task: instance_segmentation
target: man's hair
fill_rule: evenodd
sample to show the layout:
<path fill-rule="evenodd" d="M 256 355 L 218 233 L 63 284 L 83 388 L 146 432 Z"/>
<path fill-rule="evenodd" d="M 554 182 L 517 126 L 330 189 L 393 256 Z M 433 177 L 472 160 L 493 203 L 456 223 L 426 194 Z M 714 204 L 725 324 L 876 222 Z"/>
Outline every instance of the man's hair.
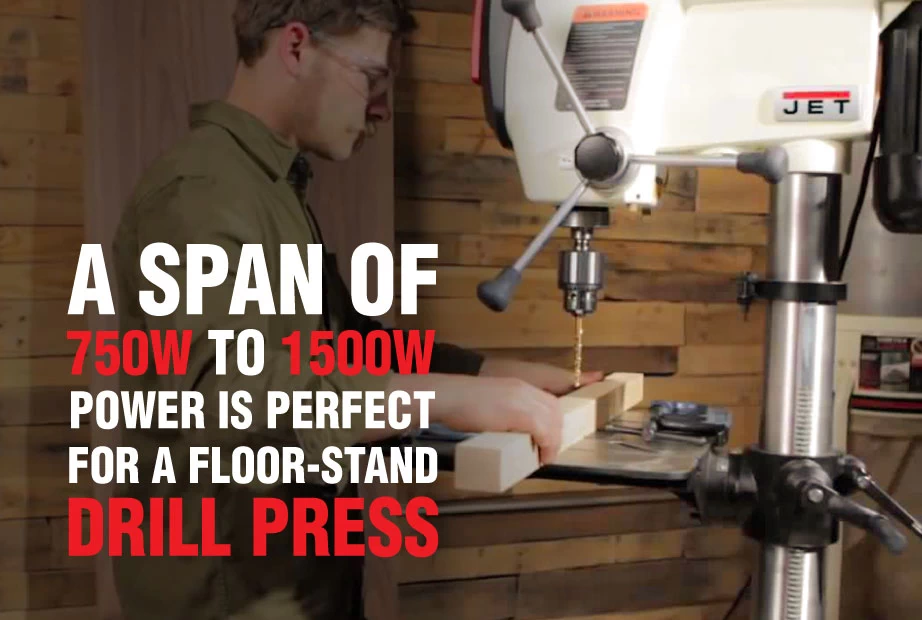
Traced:
<path fill-rule="evenodd" d="M 312 29 L 329 34 L 342 34 L 351 32 L 364 25 L 380 28 L 400 38 L 416 28 L 416 22 L 413 16 L 403 5 L 403 0 L 237 0 L 233 21 L 239 59 L 251 67 L 266 51 L 267 36 L 270 30 L 295 22 L 300 22 Z"/>

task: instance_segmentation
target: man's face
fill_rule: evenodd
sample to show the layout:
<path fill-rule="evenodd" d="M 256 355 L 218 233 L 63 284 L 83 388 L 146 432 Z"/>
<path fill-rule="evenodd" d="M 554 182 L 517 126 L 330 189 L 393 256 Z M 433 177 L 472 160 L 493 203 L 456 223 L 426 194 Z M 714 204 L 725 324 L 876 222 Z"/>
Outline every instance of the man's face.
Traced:
<path fill-rule="evenodd" d="M 380 29 L 364 26 L 354 33 L 341 36 L 315 36 L 310 44 L 312 51 L 310 78 L 300 80 L 294 92 L 295 133 L 301 147 L 327 159 L 341 161 L 352 155 L 377 129 L 377 124 L 391 121 L 390 86 L 395 69 L 396 46 L 390 34 Z"/>

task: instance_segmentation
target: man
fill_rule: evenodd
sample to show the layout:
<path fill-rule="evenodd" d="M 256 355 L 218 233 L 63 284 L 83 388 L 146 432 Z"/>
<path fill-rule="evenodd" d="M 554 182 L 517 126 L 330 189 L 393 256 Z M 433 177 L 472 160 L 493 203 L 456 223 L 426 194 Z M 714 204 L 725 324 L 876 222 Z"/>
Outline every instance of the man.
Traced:
<path fill-rule="evenodd" d="M 356 313 L 331 260 L 324 260 L 324 315 L 263 315 L 255 302 L 241 315 L 228 315 L 236 266 L 246 243 L 263 246 L 277 303 L 281 244 L 322 244 L 322 236 L 306 200 L 308 171 L 304 153 L 338 161 L 348 158 L 379 123 L 390 121 L 389 95 L 401 38 L 414 26 L 411 16 L 393 0 L 239 0 L 233 17 L 240 58 L 228 99 L 194 107 L 190 133 L 152 165 L 137 187 L 124 214 L 115 245 L 122 330 L 191 330 L 194 335 L 187 372 L 179 377 L 123 377 L 124 389 L 196 390 L 206 397 L 206 429 L 136 431 L 125 440 L 140 450 L 143 472 L 150 472 L 159 445 L 171 445 L 177 484 L 142 484 L 123 487 L 118 493 L 139 498 L 178 497 L 185 499 L 182 523 L 169 523 L 188 542 L 200 540 L 203 520 L 200 497 L 216 497 L 217 541 L 233 545 L 231 558 L 116 558 L 116 580 L 126 620 L 352 619 L 361 617 L 361 563 L 352 558 L 293 558 L 290 536 L 271 539 L 267 557 L 251 557 L 252 498 L 262 496 L 282 498 L 355 494 L 347 483 L 331 490 L 315 475 L 309 485 L 219 485 L 206 474 L 196 485 L 188 482 L 190 446 L 219 446 L 225 455 L 236 446 L 302 446 L 307 462 L 319 463 L 323 448 L 370 442 L 396 434 L 397 430 L 268 428 L 264 406 L 267 391 L 430 390 L 437 394 L 430 407 L 430 420 L 461 431 L 513 430 L 532 434 L 545 462 L 554 458 L 559 446 L 561 421 L 555 396 L 570 389 L 571 374 L 540 364 L 488 359 L 448 344 L 437 345 L 429 374 L 370 376 L 291 374 L 289 352 L 280 341 L 297 329 L 307 338 L 312 331 L 353 329 L 366 332 L 381 326 Z M 204 290 L 201 315 L 180 311 L 165 317 L 146 316 L 139 307 L 138 293 L 150 287 L 137 268 L 142 248 L 159 241 L 171 244 L 180 254 L 179 265 L 161 265 L 186 291 L 187 244 L 215 244 L 227 252 L 230 276 L 224 284 Z M 215 344 L 208 339 L 209 330 L 258 330 L 265 336 L 265 371 L 253 377 L 237 371 L 235 348 L 230 349 L 226 374 L 217 374 Z M 253 426 L 244 431 L 215 429 L 218 393 L 244 390 L 252 395 Z M 408 408 L 418 425 L 419 407 Z M 306 345 L 303 368 L 309 368 Z"/>

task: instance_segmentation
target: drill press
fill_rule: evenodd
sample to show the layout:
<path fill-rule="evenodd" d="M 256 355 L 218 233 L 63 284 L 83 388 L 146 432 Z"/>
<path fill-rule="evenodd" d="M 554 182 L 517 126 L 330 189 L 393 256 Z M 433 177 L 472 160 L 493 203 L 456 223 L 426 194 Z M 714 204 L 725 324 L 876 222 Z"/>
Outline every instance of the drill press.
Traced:
<path fill-rule="evenodd" d="M 514 150 L 527 199 L 560 205 L 555 214 L 514 265 L 478 287 L 478 297 L 491 309 L 502 312 L 511 301 L 523 270 L 560 225 L 578 223 L 584 210 L 634 204 L 656 208 L 655 166 L 721 167 L 759 176 L 771 186 L 768 274 L 742 274 L 738 298 L 744 306 L 761 300 L 769 305 L 763 412 L 759 444 L 732 455 L 709 451 L 687 479 L 686 493 L 705 522 L 735 524 L 762 546 L 756 571 L 753 616 L 756 620 L 835 620 L 838 612 L 826 604 L 823 591 L 824 555 L 837 541 L 840 521 L 871 531 L 892 552 L 899 553 L 908 541 L 890 519 L 847 498 L 855 489 L 864 489 L 894 518 L 922 537 L 919 524 L 873 483 L 864 466 L 834 443 L 833 391 L 836 306 L 847 294 L 838 266 L 841 177 L 850 166 L 848 145 L 871 134 L 912 136 L 889 144 L 876 161 L 875 211 L 892 233 L 922 233 L 922 81 L 922 5 L 883 0 L 653 0 L 638 2 L 602 0 L 478 0 L 475 16 L 476 80 L 482 85 L 488 121 L 503 145 Z M 573 228 L 574 249 L 561 255 L 560 278 L 566 312 L 583 317 L 595 310 L 605 262 L 590 251 L 588 225 Z M 875 88 L 879 61 L 883 68 L 884 97 L 875 115 Z M 644 485 L 649 477 L 639 474 L 633 484 Z"/>

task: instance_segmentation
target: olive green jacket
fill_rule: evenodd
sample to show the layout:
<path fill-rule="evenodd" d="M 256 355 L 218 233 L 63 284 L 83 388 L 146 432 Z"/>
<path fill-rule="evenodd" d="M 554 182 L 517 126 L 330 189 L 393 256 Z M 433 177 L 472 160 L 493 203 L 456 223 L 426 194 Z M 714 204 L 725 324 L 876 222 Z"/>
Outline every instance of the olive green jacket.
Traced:
<path fill-rule="evenodd" d="M 356 493 L 347 483 L 333 489 L 323 486 L 319 474 L 309 475 L 310 486 L 213 485 L 209 474 L 195 485 L 188 482 L 188 447 L 221 446 L 225 472 L 229 471 L 231 450 L 237 446 L 303 446 L 307 462 L 319 463 L 324 447 L 356 445 L 364 428 L 293 430 L 284 424 L 268 429 L 263 405 L 267 391 L 384 390 L 390 376 L 332 374 L 322 377 L 309 374 L 309 338 L 311 331 L 353 329 L 366 332 L 383 326 L 355 312 L 331 254 L 324 261 L 324 315 L 261 315 L 257 303 L 249 303 L 243 315 L 228 314 L 238 261 L 245 243 L 262 245 L 278 311 L 281 244 L 305 245 L 323 241 L 301 190 L 287 179 L 299 154 L 252 115 L 221 101 L 193 107 L 191 131 L 147 170 L 128 203 L 113 246 L 121 330 L 192 330 L 193 338 L 185 375 L 157 376 L 152 370 L 140 377 L 122 376 L 122 390 L 194 390 L 205 395 L 206 429 L 127 431 L 122 442 L 140 450 L 140 484 L 120 486 L 117 494 L 138 499 L 183 497 L 182 540 L 201 543 L 200 497 L 216 497 L 217 542 L 232 544 L 233 554 L 228 558 L 205 557 L 115 558 L 115 578 L 126 620 L 207 620 L 257 618 L 346 619 L 360 617 L 361 562 L 351 558 L 294 558 L 285 536 L 271 537 L 267 558 L 252 557 L 251 523 L 252 499 L 258 496 L 282 498 Z M 176 313 L 162 317 L 144 315 L 138 302 L 140 290 L 157 290 L 140 274 L 140 253 L 148 244 L 167 242 L 179 252 L 179 266 L 159 266 L 177 281 L 183 298 Z M 223 285 L 204 290 L 200 316 L 186 312 L 186 244 L 217 244 L 227 253 L 230 274 Z M 266 340 L 265 371 L 253 378 L 238 372 L 234 350 L 229 350 L 226 376 L 215 374 L 215 347 L 206 334 L 214 330 L 259 330 Z M 252 395 L 253 426 L 245 431 L 216 429 L 218 392 L 244 390 Z M 434 350 L 430 372 L 478 374 L 481 360 L 478 354 L 441 343 Z M 158 446 L 171 446 L 176 484 L 152 483 L 151 477 Z M 302 332 L 302 375 L 291 376 L 289 352 L 280 341 L 297 329 Z M 344 479 L 348 477 L 348 459 L 343 460 Z"/>

